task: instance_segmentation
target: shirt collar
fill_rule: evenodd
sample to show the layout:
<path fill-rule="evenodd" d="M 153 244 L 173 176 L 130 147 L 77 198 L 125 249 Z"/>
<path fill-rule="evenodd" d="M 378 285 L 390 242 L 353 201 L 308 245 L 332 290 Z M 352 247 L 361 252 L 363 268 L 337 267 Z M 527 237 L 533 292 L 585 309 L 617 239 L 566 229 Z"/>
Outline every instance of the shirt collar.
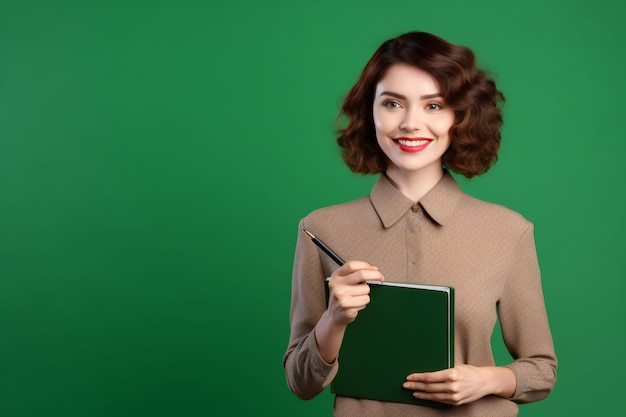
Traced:
<path fill-rule="evenodd" d="M 383 173 L 375 184 L 370 195 L 370 199 L 376 211 L 386 229 L 396 223 L 416 203 L 399 191 Z M 434 222 L 440 225 L 445 225 L 453 213 L 459 200 L 463 193 L 460 189 L 454 178 L 446 171 L 441 179 L 419 202 L 420 205 L 423 209 Z"/>

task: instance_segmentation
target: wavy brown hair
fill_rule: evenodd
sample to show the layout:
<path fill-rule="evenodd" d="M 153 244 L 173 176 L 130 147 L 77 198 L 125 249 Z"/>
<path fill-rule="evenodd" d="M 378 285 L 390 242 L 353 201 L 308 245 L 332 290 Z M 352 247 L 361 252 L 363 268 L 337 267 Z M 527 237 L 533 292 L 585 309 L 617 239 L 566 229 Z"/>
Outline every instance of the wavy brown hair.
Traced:
<path fill-rule="evenodd" d="M 496 162 L 501 140 L 500 129 L 502 122 L 501 106 L 504 102 L 504 97 L 496 87 L 494 80 L 487 76 L 485 72 L 477 68 L 473 52 L 468 47 L 452 44 L 437 36 L 424 32 L 410 32 L 383 43 L 368 62 L 356 83 L 345 97 L 340 114 L 347 117 L 348 125 L 340 130 L 337 141 L 341 148 L 344 161 L 354 173 L 373 174 L 386 171 L 388 160 L 376 141 L 373 117 L 373 103 L 376 86 L 384 76 L 388 68 L 395 64 L 407 64 L 428 72 L 437 82 L 446 105 L 454 109 L 455 119 L 449 133 L 451 144 L 442 157 L 443 164 L 449 169 L 468 178 L 484 173 Z"/>

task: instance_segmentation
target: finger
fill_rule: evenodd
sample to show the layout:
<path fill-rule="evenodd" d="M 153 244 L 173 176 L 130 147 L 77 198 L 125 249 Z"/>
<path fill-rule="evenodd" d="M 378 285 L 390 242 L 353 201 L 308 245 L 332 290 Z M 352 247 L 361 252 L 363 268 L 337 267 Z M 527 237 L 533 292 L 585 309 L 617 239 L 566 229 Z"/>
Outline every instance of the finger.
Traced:
<path fill-rule="evenodd" d="M 340 319 L 343 323 L 346 318 L 345 324 L 352 322 L 357 316 L 360 311 L 364 309 L 369 301 L 369 297 L 362 301 L 357 300 L 353 300 L 343 305 L 339 305 L 331 308 L 337 315 L 338 318 L 343 317 L 343 319 Z"/>
<path fill-rule="evenodd" d="M 456 373 L 453 368 L 433 372 L 417 373 L 411 374 L 407 376 L 406 381 L 412 381 L 428 383 L 447 382 L 447 381 L 456 380 Z"/>
<path fill-rule="evenodd" d="M 370 288 L 365 282 L 354 285 L 349 285 L 345 284 L 337 285 L 331 287 L 331 297 L 338 299 L 353 297 L 357 297 L 362 296 L 369 295 L 370 291 Z"/>
<path fill-rule="evenodd" d="M 344 271 L 346 275 L 359 270 L 378 270 L 378 267 L 372 265 L 363 261 L 349 260 L 338 269 Z"/>
<path fill-rule="evenodd" d="M 412 394 L 416 398 L 444 403 L 455 405 L 460 405 L 464 403 L 464 399 L 461 395 L 457 394 L 443 393 L 430 393 L 417 391 Z"/>
<path fill-rule="evenodd" d="M 408 382 L 403 383 L 403 388 L 414 391 L 422 392 L 427 393 L 450 393 L 451 391 L 450 386 L 446 383 L 433 383 L 413 382 Z"/>
<path fill-rule="evenodd" d="M 383 275 L 377 270 L 366 269 L 362 269 L 349 273 L 351 274 L 341 275 L 337 270 L 332 276 L 329 284 L 331 287 L 342 285 L 354 285 L 363 284 L 367 281 L 380 281 L 384 280 Z"/>
<path fill-rule="evenodd" d="M 348 275 L 356 281 L 365 283 L 368 281 L 380 281 L 385 280 L 381 272 L 377 270 L 360 270 Z"/>
<path fill-rule="evenodd" d="M 341 309 L 348 309 L 357 307 L 361 308 L 370 303 L 369 288 L 362 289 L 353 287 L 368 287 L 365 283 L 361 286 L 344 286 L 338 290 L 331 293 L 330 304 L 340 308 Z"/>
<path fill-rule="evenodd" d="M 350 276 L 356 273 L 367 271 L 378 271 L 377 267 L 369 264 L 369 263 L 361 261 L 349 261 L 342 266 L 336 269 L 331 276 L 331 282 L 337 278 Z M 381 279 L 377 278 L 377 274 L 373 274 L 373 279 Z"/>

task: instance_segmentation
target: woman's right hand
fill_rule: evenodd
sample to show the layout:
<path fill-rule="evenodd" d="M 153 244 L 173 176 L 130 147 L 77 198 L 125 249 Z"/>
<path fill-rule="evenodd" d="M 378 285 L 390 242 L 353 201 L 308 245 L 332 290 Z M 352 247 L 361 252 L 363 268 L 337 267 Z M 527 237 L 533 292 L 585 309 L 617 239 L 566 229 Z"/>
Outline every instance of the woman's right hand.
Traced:
<path fill-rule="evenodd" d="M 384 277 L 377 267 L 361 261 L 349 261 L 333 272 L 329 285 L 330 290 L 328 307 L 315 327 L 315 338 L 319 354 L 326 363 L 333 363 L 337 357 L 347 325 L 355 320 L 359 312 L 365 308 L 370 300 L 369 294 L 370 289 L 366 281 L 384 281 Z"/>
<path fill-rule="evenodd" d="M 359 311 L 363 310 L 370 301 L 369 292 L 371 291 L 366 281 L 384 281 L 384 277 L 377 267 L 361 261 L 349 261 L 332 273 L 329 285 L 330 293 L 328 307 L 328 312 L 335 325 L 341 326 L 345 326 L 355 320 Z"/>

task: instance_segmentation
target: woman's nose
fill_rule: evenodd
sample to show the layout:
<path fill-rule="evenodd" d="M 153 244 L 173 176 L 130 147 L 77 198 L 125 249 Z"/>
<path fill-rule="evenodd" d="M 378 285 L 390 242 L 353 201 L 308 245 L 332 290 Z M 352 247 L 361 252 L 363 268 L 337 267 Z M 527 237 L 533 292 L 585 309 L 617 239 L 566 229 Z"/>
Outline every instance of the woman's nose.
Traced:
<path fill-rule="evenodd" d="M 406 112 L 400 124 L 400 129 L 406 131 L 410 131 L 419 130 L 422 126 L 423 121 L 421 116 L 417 110 L 413 110 L 409 109 Z"/>

